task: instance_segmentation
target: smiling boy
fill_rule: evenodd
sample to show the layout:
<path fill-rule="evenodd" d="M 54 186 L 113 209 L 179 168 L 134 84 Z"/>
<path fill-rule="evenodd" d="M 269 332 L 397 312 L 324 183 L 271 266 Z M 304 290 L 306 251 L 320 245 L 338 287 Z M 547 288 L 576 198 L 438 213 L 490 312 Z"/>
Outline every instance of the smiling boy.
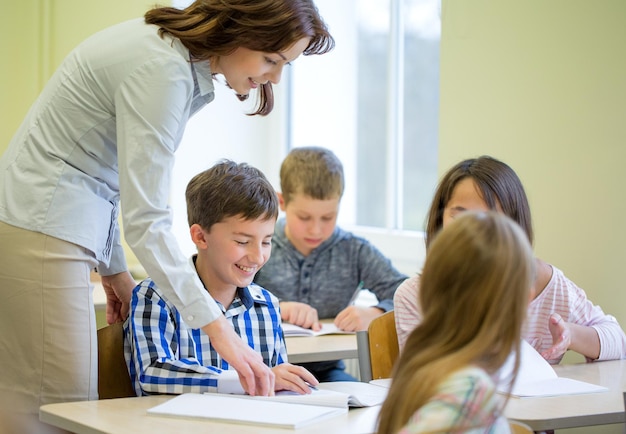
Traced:
<path fill-rule="evenodd" d="M 191 238 L 197 248 L 197 254 L 190 258 L 200 280 L 239 335 L 254 349 L 262 355 L 265 364 L 272 368 L 275 378 L 275 390 L 289 390 L 301 393 L 310 393 L 309 384 L 316 385 L 318 381 L 305 368 L 289 364 L 284 343 L 278 300 L 269 292 L 252 282 L 254 275 L 267 261 L 271 253 L 271 242 L 279 206 L 275 190 L 260 171 L 244 163 L 239 164 L 225 160 L 192 178 L 186 192 L 188 218 Z M 221 373 L 232 368 L 214 349 L 207 335 L 188 326 L 172 303 L 164 297 L 151 279 L 146 279 L 134 289 L 131 302 L 131 313 L 125 325 L 125 354 L 132 382 L 138 395 L 155 394 L 176 394 L 194 392 L 221 391 L 225 385 L 236 386 L 239 381 L 231 375 Z"/>

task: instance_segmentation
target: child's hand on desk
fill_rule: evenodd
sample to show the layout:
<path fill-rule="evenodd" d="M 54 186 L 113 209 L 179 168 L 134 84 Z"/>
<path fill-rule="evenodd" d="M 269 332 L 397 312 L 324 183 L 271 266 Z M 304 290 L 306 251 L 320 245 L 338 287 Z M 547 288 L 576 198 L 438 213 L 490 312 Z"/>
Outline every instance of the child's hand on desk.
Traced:
<path fill-rule="evenodd" d="M 271 369 L 275 376 L 275 391 L 287 390 L 302 394 L 307 394 L 311 393 L 311 386 L 316 387 L 319 383 L 316 378 L 306 369 L 300 366 L 293 365 L 289 363 L 283 363 Z"/>
<path fill-rule="evenodd" d="M 281 315 L 281 319 L 286 322 L 305 328 L 309 328 L 315 331 L 321 330 L 321 325 L 319 321 L 317 310 L 307 304 L 299 302 L 280 302 Z"/>
<path fill-rule="evenodd" d="M 553 340 L 553 346 L 541 354 L 543 358 L 549 361 L 552 360 L 558 359 L 569 349 L 571 342 L 571 331 L 568 323 L 564 321 L 560 315 L 554 312 L 549 319 L 549 327 Z"/>
<path fill-rule="evenodd" d="M 346 331 L 355 331 L 366 330 L 372 320 L 384 313 L 381 309 L 374 307 L 359 307 L 352 305 L 341 311 L 335 318 L 334 323 L 339 329 Z"/>

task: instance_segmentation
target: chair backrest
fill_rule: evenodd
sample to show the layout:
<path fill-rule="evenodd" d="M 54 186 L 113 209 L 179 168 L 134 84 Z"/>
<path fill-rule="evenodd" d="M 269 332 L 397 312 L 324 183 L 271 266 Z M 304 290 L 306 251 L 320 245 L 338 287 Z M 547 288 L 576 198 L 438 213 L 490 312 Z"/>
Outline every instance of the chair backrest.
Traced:
<path fill-rule="evenodd" d="M 512 420 L 509 420 L 509 424 L 510 428 L 512 434 L 533 434 L 534 432 L 529 426 L 521 422 L 516 421 Z"/>
<path fill-rule="evenodd" d="M 399 351 L 394 312 L 390 311 L 374 319 L 370 324 L 367 331 L 363 331 L 357 332 L 357 348 L 359 360 L 360 380 L 367 382 L 373 379 L 389 378 L 398 355 Z"/>
<path fill-rule="evenodd" d="M 103 399 L 127 397 L 132 397 L 136 395 L 131 382 L 124 356 L 124 346 L 123 323 L 115 323 L 102 328 L 97 331 L 98 343 L 98 386 L 99 398 Z"/>

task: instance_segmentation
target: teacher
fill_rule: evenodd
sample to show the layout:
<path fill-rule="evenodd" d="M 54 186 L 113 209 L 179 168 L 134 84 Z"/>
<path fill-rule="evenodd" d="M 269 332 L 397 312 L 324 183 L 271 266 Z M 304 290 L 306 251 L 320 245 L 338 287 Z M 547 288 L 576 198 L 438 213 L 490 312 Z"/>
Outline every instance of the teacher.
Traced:
<path fill-rule="evenodd" d="M 125 239 L 148 274 L 179 309 L 188 324 L 207 333 L 218 352 L 238 371 L 243 387 L 251 394 L 268 395 L 273 389 L 273 376 L 260 357 L 238 337 L 198 278 L 171 231 L 172 217 L 168 202 L 174 157 L 189 118 L 214 98 L 213 80 L 219 75 L 242 101 L 255 89 L 258 99 L 253 115 L 267 115 L 273 108 L 272 84 L 279 83 L 283 67 L 300 55 L 323 54 L 332 49 L 335 43 L 311 0 L 197 0 L 185 9 L 158 7 L 148 11 L 143 18 L 118 24 L 88 38 L 68 55 L 37 98 L 0 161 L 0 408 L 17 423 L 36 423 L 39 406 L 54 402 L 97 399 L 97 342 L 90 271 L 97 267 L 107 296 L 107 323 L 124 321 L 135 282 L 128 270 L 120 238 L 118 215 L 121 206 Z M 26 427 L 22 432 L 36 432 Z"/>

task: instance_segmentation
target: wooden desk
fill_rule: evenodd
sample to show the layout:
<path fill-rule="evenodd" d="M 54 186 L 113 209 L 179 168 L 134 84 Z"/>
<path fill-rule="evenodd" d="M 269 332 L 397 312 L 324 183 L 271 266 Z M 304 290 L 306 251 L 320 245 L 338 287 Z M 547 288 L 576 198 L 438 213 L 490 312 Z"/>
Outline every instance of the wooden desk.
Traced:
<path fill-rule="evenodd" d="M 554 367 L 559 377 L 565 377 L 600 385 L 610 388 L 608 392 L 563 396 L 536 398 L 510 398 L 505 413 L 508 418 L 517 420 L 527 424 L 536 431 L 621 423 L 625 423 L 625 412 L 623 394 L 626 389 L 626 360 L 609 361 L 584 364 L 560 365 Z"/>
<path fill-rule="evenodd" d="M 373 433 L 380 406 L 351 410 L 346 414 L 309 425 L 297 431 L 238 424 L 222 423 L 199 419 L 162 417 L 147 414 L 146 410 L 173 397 L 170 396 L 150 396 L 148 397 L 128 398 L 43 405 L 40 410 L 40 419 L 44 422 L 68 430 L 77 434 L 154 434 L 183 432 L 190 433 L 199 433 L 212 432 L 230 434 L 266 434 L 280 432 L 295 432 L 299 434 L 340 433 Z"/>
<path fill-rule="evenodd" d="M 626 360 L 556 366 L 557 375 L 602 385 L 609 388 L 609 392 L 541 398 L 510 398 L 505 413 L 508 418 L 518 420 L 527 424 L 534 430 L 544 430 L 624 423 L 625 415 L 622 391 L 626 389 Z M 265 433 L 276 432 L 276 428 L 264 428 L 191 419 L 149 416 L 145 410 L 172 398 L 168 396 L 152 396 L 148 397 L 52 404 L 41 407 L 40 419 L 44 422 L 81 434 L 97 434 L 101 433 L 120 434 L 129 432 L 154 434 L 176 432 L 212 432 L 235 433 Z M 325 432 L 332 433 L 373 433 L 380 406 L 366 408 L 349 410 L 348 414 L 329 419 L 297 431 L 301 434 Z"/>
<path fill-rule="evenodd" d="M 301 363 L 323 361 L 358 358 L 356 334 L 338 334 L 313 337 L 286 337 L 285 342 L 287 349 L 289 363 Z"/>

